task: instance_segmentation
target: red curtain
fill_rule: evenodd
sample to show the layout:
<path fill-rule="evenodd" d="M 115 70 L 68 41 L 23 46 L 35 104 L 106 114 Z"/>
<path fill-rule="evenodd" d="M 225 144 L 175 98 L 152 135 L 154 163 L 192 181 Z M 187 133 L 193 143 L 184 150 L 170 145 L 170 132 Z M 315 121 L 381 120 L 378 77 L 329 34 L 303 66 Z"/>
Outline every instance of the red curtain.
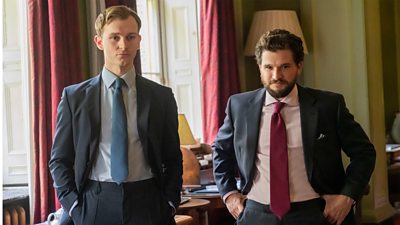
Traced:
<path fill-rule="evenodd" d="M 200 7 L 200 52 L 202 101 L 203 135 L 205 143 L 212 144 L 219 128 L 222 124 L 225 116 L 225 110 L 227 101 L 230 95 L 239 92 L 240 87 L 239 82 L 238 68 L 236 46 L 234 22 L 234 9 L 232 0 L 201 0 Z"/>
<path fill-rule="evenodd" d="M 80 46 L 79 19 L 78 0 L 58 1 L 60 0 L 28 0 L 28 22 L 30 53 L 31 79 L 32 83 L 33 123 L 34 193 L 34 223 L 45 221 L 49 213 L 54 211 L 60 206 L 54 194 L 53 184 L 48 167 L 48 163 L 50 156 L 53 135 L 55 131 L 56 115 L 56 111 L 61 95 L 62 90 L 65 86 L 82 81 L 84 77 L 81 70 L 81 59 Z"/>

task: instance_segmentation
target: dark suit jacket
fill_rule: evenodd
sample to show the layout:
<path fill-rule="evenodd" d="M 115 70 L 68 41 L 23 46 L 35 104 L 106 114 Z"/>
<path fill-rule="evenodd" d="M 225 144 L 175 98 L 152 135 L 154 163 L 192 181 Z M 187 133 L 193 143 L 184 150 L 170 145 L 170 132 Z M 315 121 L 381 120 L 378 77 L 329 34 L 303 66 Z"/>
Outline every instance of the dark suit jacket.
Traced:
<path fill-rule="evenodd" d="M 358 123 L 354 121 L 353 116 L 346 107 L 343 95 L 298 86 L 300 107 L 302 139 L 303 143 L 305 164 L 309 181 L 316 192 L 320 194 L 343 194 L 356 200 L 360 198 L 367 185 L 375 163 L 375 149 Z M 265 88 L 253 91 L 234 95 L 228 101 L 226 111 L 226 117 L 218 133 L 213 146 L 214 156 L 214 171 L 216 182 L 222 196 L 233 190 L 236 190 L 235 167 L 239 170 L 241 181 L 241 192 L 246 195 L 250 190 L 253 182 L 261 111 L 265 98 Z M 352 161 L 345 171 L 342 164 L 341 149 Z"/>
<path fill-rule="evenodd" d="M 99 75 L 81 83 L 67 87 L 64 90 L 58 107 L 57 124 L 49 165 L 58 197 L 67 213 L 82 191 L 98 152 L 99 138 L 101 125 L 100 121 L 101 76 Z M 149 163 L 157 181 L 167 200 L 173 203 L 177 207 L 180 201 L 180 192 L 182 184 L 182 158 L 177 130 L 178 130 L 177 111 L 176 103 L 170 88 L 164 87 L 138 75 L 136 76 L 138 129 L 140 139 L 146 158 Z"/>

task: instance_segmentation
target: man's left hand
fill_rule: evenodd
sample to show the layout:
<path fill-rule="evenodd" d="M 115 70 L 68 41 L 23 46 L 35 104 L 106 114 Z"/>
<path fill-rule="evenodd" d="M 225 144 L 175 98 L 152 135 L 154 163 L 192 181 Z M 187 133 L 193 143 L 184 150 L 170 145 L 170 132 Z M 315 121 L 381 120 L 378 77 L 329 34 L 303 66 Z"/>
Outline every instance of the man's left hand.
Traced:
<path fill-rule="evenodd" d="M 326 203 L 324 211 L 324 215 L 327 221 L 332 224 L 338 225 L 342 224 L 343 221 L 350 211 L 352 207 L 352 205 L 354 201 L 353 199 L 347 196 L 343 195 L 323 195 L 322 197 L 325 201 Z"/>

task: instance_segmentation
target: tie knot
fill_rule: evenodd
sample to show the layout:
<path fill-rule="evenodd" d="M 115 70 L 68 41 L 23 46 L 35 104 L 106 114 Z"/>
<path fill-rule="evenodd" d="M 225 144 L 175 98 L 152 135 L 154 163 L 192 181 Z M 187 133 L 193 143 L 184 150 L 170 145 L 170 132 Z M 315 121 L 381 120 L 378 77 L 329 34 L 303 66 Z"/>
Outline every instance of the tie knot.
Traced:
<path fill-rule="evenodd" d="M 115 84 L 115 88 L 117 89 L 121 89 L 125 82 L 123 79 L 118 77 L 117 79 L 116 77 Z"/>
<path fill-rule="evenodd" d="M 275 101 L 274 109 L 274 113 L 279 113 L 282 108 L 284 107 L 285 103 L 283 102 L 277 101 L 276 103 Z"/>

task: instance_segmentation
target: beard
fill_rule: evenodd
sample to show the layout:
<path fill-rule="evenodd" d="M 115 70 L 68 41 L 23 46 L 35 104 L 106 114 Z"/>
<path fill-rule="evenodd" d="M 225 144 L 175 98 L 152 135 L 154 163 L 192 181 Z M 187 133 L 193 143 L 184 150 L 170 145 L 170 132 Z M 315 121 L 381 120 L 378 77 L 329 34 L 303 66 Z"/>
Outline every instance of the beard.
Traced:
<path fill-rule="evenodd" d="M 291 82 L 289 82 L 285 80 L 280 79 L 278 80 L 274 80 L 269 82 L 262 79 L 262 82 L 264 86 L 270 95 L 276 99 L 286 97 L 293 89 L 296 83 L 296 79 Z M 279 90 L 275 90 L 271 89 L 271 85 L 276 84 L 274 83 L 278 83 L 282 85 L 286 85 L 283 89 Z"/>

